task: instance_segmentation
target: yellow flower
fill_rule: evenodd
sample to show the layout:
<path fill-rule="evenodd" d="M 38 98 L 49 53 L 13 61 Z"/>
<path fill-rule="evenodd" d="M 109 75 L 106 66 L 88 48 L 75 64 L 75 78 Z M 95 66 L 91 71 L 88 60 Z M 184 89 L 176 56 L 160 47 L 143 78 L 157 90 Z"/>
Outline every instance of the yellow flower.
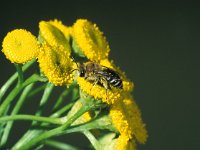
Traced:
<path fill-rule="evenodd" d="M 132 140 L 131 142 L 129 139 L 126 135 L 120 135 L 115 142 L 115 150 L 135 150 L 136 149 L 135 146 L 135 142 Z"/>
<path fill-rule="evenodd" d="M 29 32 L 23 29 L 15 29 L 7 34 L 3 41 L 2 48 L 3 46 L 3 52 L 7 58 L 8 59 L 13 63 L 25 63 L 36 57 L 38 57 L 37 56 L 39 52 L 39 45 L 38 45 L 36 37 Z"/>
<path fill-rule="evenodd" d="M 43 21 L 42 20 L 39 24 L 40 31 L 40 35 L 45 41 L 46 42 L 51 46 L 56 47 L 60 49 L 63 49 L 67 51 L 71 51 L 71 49 L 69 43 L 62 32 L 55 26 L 59 26 L 60 27 L 61 25 L 57 23 L 52 23 L 51 21 L 51 23 Z M 53 24 L 55 25 L 52 25 Z"/>
<path fill-rule="evenodd" d="M 56 19 L 52 21 L 49 21 L 49 23 L 57 28 L 64 34 L 65 38 L 69 41 L 72 34 L 72 27 L 65 26 L 62 22 L 63 21 L 60 21 Z"/>
<path fill-rule="evenodd" d="M 134 103 L 132 96 L 129 94 L 131 93 L 124 93 L 122 97 L 123 97 L 122 100 L 117 102 L 112 105 L 111 106 L 110 112 L 109 114 L 112 120 L 113 124 L 116 128 L 119 131 L 120 135 L 126 135 L 130 140 L 135 138 L 138 142 L 143 143 L 145 143 L 148 135 L 147 134 L 144 123 L 142 121 L 140 111 L 138 107 L 135 102 Z"/>
<path fill-rule="evenodd" d="M 103 59 L 108 58 L 108 56 L 110 49 L 105 37 L 104 37 L 102 32 L 99 29 L 96 24 L 92 24 L 92 23 L 84 19 L 78 19 L 74 25 L 73 26 L 73 36 L 76 47 L 82 51 L 86 57 L 92 61 L 99 61 Z"/>
<path fill-rule="evenodd" d="M 109 61 L 108 59 L 104 59 L 100 61 L 100 63 L 101 65 L 112 69 L 116 71 L 120 76 L 122 81 L 123 87 L 123 91 L 130 92 L 132 91 L 134 86 L 133 82 L 132 82 L 128 79 L 123 71 L 122 72 L 120 68 L 115 66 L 113 62 L 114 61 Z"/>
<path fill-rule="evenodd" d="M 94 97 L 96 99 L 101 99 L 102 101 L 107 103 L 108 104 L 112 104 L 120 98 L 121 89 L 113 88 L 112 89 L 112 90 L 107 89 L 107 90 L 103 87 L 100 86 L 96 84 L 97 85 L 94 85 L 88 81 L 81 77 L 78 77 L 77 80 L 78 83 L 82 91 L 83 91 L 89 95 Z"/>
<path fill-rule="evenodd" d="M 51 82 L 56 85 L 67 85 L 71 84 L 73 80 L 73 76 L 72 71 L 73 69 L 76 65 L 73 61 L 69 56 L 70 54 L 64 49 L 57 49 L 57 47 L 52 47 L 50 46 L 46 43 L 44 43 L 38 58 L 39 65 L 41 69 L 44 74 L 49 80 Z"/>
<path fill-rule="evenodd" d="M 133 133 L 133 135 L 137 140 L 140 143 L 144 144 L 146 141 L 148 136 L 147 131 L 145 128 L 145 125 L 142 120 L 140 111 L 137 105 L 133 99 L 132 96 L 127 94 L 124 99 L 123 101 L 123 105 L 122 105 L 126 111 L 127 117 L 128 122 L 129 120 L 129 124 Z"/>
<path fill-rule="evenodd" d="M 117 102 L 112 105 L 111 106 L 109 114 L 110 118 L 111 116 L 112 122 L 115 128 L 119 131 L 120 135 L 125 135 L 129 138 L 127 139 L 132 139 L 132 131 L 130 127 L 130 125 L 127 119 L 128 119 L 126 115 L 126 110 L 124 110 L 122 101 L 119 101 Z"/>

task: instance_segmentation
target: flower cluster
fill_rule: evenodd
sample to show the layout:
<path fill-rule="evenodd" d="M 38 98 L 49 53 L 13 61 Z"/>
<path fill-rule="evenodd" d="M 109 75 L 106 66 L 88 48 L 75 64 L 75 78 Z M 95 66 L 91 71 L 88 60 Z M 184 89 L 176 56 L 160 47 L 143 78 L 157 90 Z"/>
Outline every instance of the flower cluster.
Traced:
<path fill-rule="evenodd" d="M 138 108 L 131 95 L 133 88 L 133 83 L 127 78 L 125 74 L 120 68 L 116 67 L 112 60 L 109 60 L 108 56 L 109 52 L 109 46 L 104 37 L 102 33 L 96 25 L 97 24 L 92 24 L 86 20 L 78 20 L 74 25 L 73 35 L 74 35 L 76 45 L 81 51 L 84 55 L 86 57 L 91 61 L 96 61 L 101 65 L 110 68 L 119 73 L 123 82 L 123 89 L 115 88 L 114 87 L 110 90 L 106 89 L 99 85 L 94 85 L 83 78 L 79 77 L 77 80 L 80 87 L 83 91 L 92 96 L 96 99 L 100 99 L 104 102 L 110 105 L 109 115 L 112 121 L 113 125 L 119 132 L 119 136 L 116 141 L 117 141 L 113 148 L 121 150 L 131 149 L 132 150 L 135 145 L 136 140 L 141 143 L 145 143 L 147 138 L 147 132 L 145 128 L 145 124 L 142 121 L 140 112 Z"/>
<path fill-rule="evenodd" d="M 78 112 L 84 105 L 83 99 L 88 99 L 95 104 L 95 107 L 100 106 L 101 111 L 97 109 L 95 110 L 92 109 L 84 112 L 84 114 L 71 124 L 72 126 L 89 123 L 93 121 L 97 123 L 99 118 L 103 118 L 107 127 L 98 127 L 101 129 L 110 129 L 109 132 L 104 134 L 104 139 L 96 134 L 96 138 L 102 146 L 101 149 L 126 150 L 134 150 L 137 142 L 141 143 L 145 143 L 147 138 L 147 132 L 145 128 L 145 125 L 142 120 L 140 111 L 131 94 L 135 85 L 130 81 L 122 70 L 114 64 L 113 60 L 109 60 L 110 47 L 103 33 L 102 33 L 97 25 L 85 19 L 79 19 L 71 26 L 67 26 L 57 19 L 49 21 L 41 21 L 39 24 L 39 34 L 37 38 L 28 31 L 21 29 L 17 29 L 10 32 L 7 35 L 3 40 L 2 51 L 11 62 L 17 64 L 24 64 L 33 59 L 37 60 L 41 72 L 40 76 L 44 77 L 51 83 L 56 86 L 77 87 L 80 91 L 80 98 L 68 113 L 62 120 L 66 121 Z M 99 65 L 101 68 L 100 72 L 104 71 L 104 68 L 108 68 L 118 75 L 119 75 L 122 88 L 116 86 L 112 86 L 110 82 L 114 82 L 114 79 L 109 81 L 102 74 L 97 76 L 93 71 L 93 76 L 80 76 L 82 68 L 86 73 L 87 69 L 79 67 L 83 66 L 84 62 L 92 62 Z M 110 143 L 104 142 L 109 139 Z M 110 132 L 115 134 L 111 136 Z M 103 115 L 98 115 L 104 112 Z"/>

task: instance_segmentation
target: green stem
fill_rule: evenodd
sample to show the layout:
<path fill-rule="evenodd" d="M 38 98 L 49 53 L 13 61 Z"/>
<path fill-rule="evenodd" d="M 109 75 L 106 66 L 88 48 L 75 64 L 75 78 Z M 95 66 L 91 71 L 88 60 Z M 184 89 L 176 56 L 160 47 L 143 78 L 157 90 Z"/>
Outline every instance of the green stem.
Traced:
<path fill-rule="evenodd" d="M 117 133 L 117 131 L 113 126 L 109 117 L 107 116 L 103 116 L 101 117 L 96 119 L 81 125 L 78 125 L 70 128 L 62 132 L 62 134 L 65 134 L 77 132 L 83 132 L 87 130 L 99 129 L 104 130 L 106 129 Z"/>
<path fill-rule="evenodd" d="M 21 85 L 22 84 L 24 79 L 23 76 L 22 65 L 20 64 L 15 64 L 16 69 L 18 74 L 18 83 L 17 84 Z"/>
<path fill-rule="evenodd" d="M 61 119 L 57 118 L 42 117 L 40 116 L 28 115 L 18 114 L 20 115 L 16 115 L 1 117 L 0 119 L 0 123 L 5 122 L 17 120 L 25 120 L 36 121 L 48 123 L 55 124 L 61 124 L 63 123 Z"/>
<path fill-rule="evenodd" d="M 37 94 L 43 90 L 45 89 L 46 85 L 47 84 L 42 84 L 44 85 L 40 85 L 40 86 L 35 88 L 31 91 L 30 92 L 27 96 L 27 98 L 29 98 Z"/>
<path fill-rule="evenodd" d="M 28 130 L 19 141 L 15 144 L 13 148 L 16 149 L 20 149 L 20 147 L 27 143 L 35 137 L 36 137 L 43 133 L 45 130 L 43 129 L 37 130 L 39 129 L 30 129 L 32 130 Z M 51 117 L 53 118 L 60 117 L 60 115 L 61 115 L 65 112 L 72 107 L 73 103 L 71 103 L 67 105 L 62 108 L 50 116 Z M 41 126 L 45 124 L 44 123 L 42 124 L 41 125 Z"/>
<path fill-rule="evenodd" d="M 82 107 L 79 111 L 66 121 L 66 123 L 61 126 L 45 132 L 38 136 L 34 138 L 28 143 L 27 143 L 20 148 L 18 149 L 22 149 L 25 150 L 30 149 L 37 144 L 46 139 L 50 138 L 54 136 L 60 135 L 63 131 L 64 130 L 68 128 L 73 122 L 86 112 L 90 110 L 93 107 L 86 106 L 86 105 Z M 13 150 L 15 150 L 14 147 Z"/>
<path fill-rule="evenodd" d="M 37 137 L 42 134 L 45 130 L 43 129 L 29 129 L 18 142 L 14 145 L 12 149 L 15 150 L 13 149 L 18 150 L 20 150 L 22 146 L 26 144 L 35 137 Z"/>
<path fill-rule="evenodd" d="M 48 83 L 45 88 L 42 98 L 41 98 L 38 110 L 37 110 L 35 115 L 38 116 L 40 116 L 42 113 L 46 103 L 48 102 L 49 98 L 50 95 L 53 89 L 54 85 L 52 83 Z M 36 123 L 37 122 L 33 122 L 32 125 L 35 125 Z"/>
<path fill-rule="evenodd" d="M 89 131 L 84 131 L 83 133 L 89 140 L 95 149 L 96 150 L 101 150 L 102 145 L 101 147 L 101 145 L 96 139 L 93 134 Z"/>
<path fill-rule="evenodd" d="M 47 84 L 42 97 L 40 101 L 39 107 L 35 115 L 39 116 L 40 114 L 41 116 L 44 107 L 47 102 L 48 102 L 50 94 L 51 94 L 54 87 L 55 86 L 51 83 L 49 83 Z"/>
<path fill-rule="evenodd" d="M 17 103 L 14 108 L 12 112 L 11 111 L 11 116 L 14 115 L 16 115 L 19 111 L 21 107 L 26 99 L 26 97 L 30 90 L 32 89 L 33 85 L 34 84 L 31 84 L 25 88 L 22 94 L 17 102 Z M 5 145 L 5 143 L 6 143 L 11 129 L 13 125 L 13 122 L 8 122 L 10 123 L 7 123 L 6 127 L 5 127 L 3 135 L 1 141 L 1 146 Z"/>
<path fill-rule="evenodd" d="M 68 89 L 64 89 L 64 90 L 60 95 L 58 99 L 57 98 L 56 103 L 53 108 L 53 111 L 56 111 L 58 108 L 59 110 L 59 108 L 62 104 L 64 100 L 66 97 L 67 96 L 68 96 L 70 92 L 76 88 L 75 86 L 77 85 L 76 82 L 73 82 Z M 73 98 L 72 96 L 72 100 L 73 102 Z"/>
<path fill-rule="evenodd" d="M 17 78 L 18 77 L 18 73 L 17 72 L 13 74 L 1 88 L 0 91 L 0 103 L 1 101 L 1 100 L 4 95 L 8 89 Z M 35 59 L 25 64 L 22 68 L 22 70 L 23 72 L 27 70 L 35 61 Z"/>
<path fill-rule="evenodd" d="M 4 112 L 9 105 L 18 94 L 21 90 L 22 88 L 22 86 L 18 86 L 18 84 L 10 93 L 0 106 L 0 115 L 1 117 L 4 113 Z"/>
<path fill-rule="evenodd" d="M 25 81 L 22 85 L 24 87 L 25 87 L 30 84 L 38 81 L 42 82 L 46 82 L 47 80 L 48 79 L 44 78 L 37 74 L 34 74 L 27 79 Z"/>
<path fill-rule="evenodd" d="M 71 108 L 74 104 L 74 102 L 72 102 L 68 104 L 67 105 L 60 109 L 56 112 L 51 115 L 51 117 L 59 117 L 60 116 L 65 112 Z"/>
<path fill-rule="evenodd" d="M 57 101 L 56 99 L 56 104 L 54 106 L 53 111 L 57 110 L 60 106 L 62 103 L 64 99 L 70 92 L 69 90 L 64 90 L 60 95 L 58 99 Z"/>
<path fill-rule="evenodd" d="M 72 101 L 77 100 L 79 97 L 79 88 L 77 87 L 75 87 L 72 92 Z"/>
<path fill-rule="evenodd" d="M 37 81 L 46 81 L 38 75 L 36 74 L 34 74 L 28 78 L 22 85 L 18 85 L 14 88 L 3 102 L 0 107 L 0 115 L 1 117 L 4 113 L 4 112 L 8 106 L 14 99 L 22 89 L 28 85 Z"/>
<path fill-rule="evenodd" d="M 43 143 L 47 145 L 48 145 L 57 149 L 66 150 L 77 150 L 79 149 L 75 147 L 67 144 L 65 143 L 60 142 L 53 140 L 47 140 Z"/>

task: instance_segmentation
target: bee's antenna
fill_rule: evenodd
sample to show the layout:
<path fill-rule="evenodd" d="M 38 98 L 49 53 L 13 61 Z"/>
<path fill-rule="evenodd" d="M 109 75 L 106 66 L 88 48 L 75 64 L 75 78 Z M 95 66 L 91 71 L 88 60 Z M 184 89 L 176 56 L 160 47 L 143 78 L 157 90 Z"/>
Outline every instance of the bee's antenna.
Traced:
<path fill-rule="evenodd" d="M 76 70 L 80 70 L 78 69 L 74 69 L 70 71 L 70 73 L 74 72 Z"/>
<path fill-rule="evenodd" d="M 70 56 L 74 63 L 75 61 L 77 68 L 81 67 L 80 66 L 75 60 L 73 56 Z M 75 71 L 80 69 L 78 69 L 74 69 L 69 72 L 71 73 Z"/>
<path fill-rule="evenodd" d="M 79 67 L 79 65 L 75 60 L 73 56 L 71 56 L 71 59 L 76 63 L 77 67 L 78 69 Z M 75 69 L 74 68 L 74 70 L 75 70 Z M 76 70 L 77 70 L 77 69 L 76 68 Z"/>

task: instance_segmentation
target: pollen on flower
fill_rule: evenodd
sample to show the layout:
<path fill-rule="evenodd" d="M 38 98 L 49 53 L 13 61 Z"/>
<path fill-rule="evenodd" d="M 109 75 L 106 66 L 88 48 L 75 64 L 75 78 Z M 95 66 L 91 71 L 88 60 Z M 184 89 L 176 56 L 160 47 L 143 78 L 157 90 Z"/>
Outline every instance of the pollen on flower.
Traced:
<path fill-rule="evenodd" d="M 103 34 L 99 29 L 96 24 L 93 24 L 87 20 L 83 19 L 78 19 L 74 25 L 73 26 L 73 37 L 76 44 L 79 49 L 83 52 L 86 57 L 92 61 L 99 61 L 103 59 L 107 58 L 110 50 L 108 43 L 103 35 Z"/>
<path fill-rule="evenodd" d="M 78 76 L 77 81 L 81 89 L 82 90 L 88 94 L 88 95 L 92 96 L 96 99 L 100 99 L 104 102 L 108 104 L 112 104 L 116 101 L 120 99 L 120 95 L 121 91 L 122 90 L 114 88 L 111 90 L 106 90 L 105 88 L 98 85 L 94 85 L 88 81 L 81 77 L 79 77 Z"/>
<path fill-rule="evenodd" d="M 72 83 L 73 79 L 73 76 L 71 71 L 75 65 L 75 64 L 69 56 L 68 52 L 63 49 L 64 50 L 60 49 L 59 50 L 54 47 L 49 46 L 48 44 L 44 43 L 40 53 L 38 56 L 38 60 L 40 68 L 44 74 L 49 80 L 51 82 L 56 85 L 67 85 L 67 86 Z"/>
<path fill-rule="evenodd" d="M 129 138 L 127 139 L 132 139 L 132 131 L 130 127 L 129 123 L 126 117 L 127 117 L 126 114 L 126 113 L 123 109 L 121 105 L 122 105 L 121 101 L 119 101 L 117 102 L 112 105 L 111 106 L 109 114 L 110 118 L 111 116 L 112 122 L 115 128 L 119 131 L 120 135 L 125 135 Z"/>
<path fill-rule="evenodd" d="M 55 22 L 53 26 L 52 24 L 54 23 L 44 22 L 46 21 L 42 21 L 39 23 L 40 33 L 40 34 L 45 41 L 50 45 L 54 47 L 56 47 L 60 49 L 64 49 L 70 53 L 71 51 L 71 49 L 69 43 L 62 32 L 62 31 L 59 30 L 55 25 L 55 23 L 58 27 L 58 24 L 56 23 Z"/>
<path fill-rule="evenodd" d="M 123 97 L 122 100 L 119 101 L 113 105 L 111 107 L 109 115 L 111 117 L 113 124 L 119 132 L 122 135 L 126 135 L 130 140 L 133 139 L 133 140 L 135 139 L 140 143 L 145 143 L 148 136 L 146 131 L 145 126 L 141 118 L 141 116 L 140 111 L 138 107 L 131 96 L 130 93 L 124 93 L 122 97 Z"/>
<path fill-rule="evenodd" d="M 3 42 L 2 46 L 3 48 L 2 50 L 6 57 L 13 63 L 25 63 L 36 57 L 38 57 L 37 56 L 39 52 L 39 45 L 37 42 L 37 41 L 36 37 L 29 32 L 23 29 L 17 29 L 8 33 L 4 39 Z"/>
<path fill-rule="evenodd" d="M 138 140 L 137 141 L 144 144 L 146 141 L 148 136 L 147 131 L 145 128 L 145 125 L 142 120 L 140 111 L 137 105 L 130 94 L 129 95 L 127 94 L 123 101 L 124 109 L 126 109 L 127 119 L 129 120 L 129 124 L 133 133 L 134 137 Z"/>
<path fill-rule="evenodd" d="M 123 87 L 124 91 L 129 92 L 131 92 L 133 90 L 134 86 L 133 82 L 129 81 L 128 79 L 124 79 L 123 82 Z"/>
<path fill-rule="evenodd" d="M 121 135 L 117 138 L 116 142 L 115 147 L 116 150 L 135 150 L 136 148 L 135 147 L 135 143 L 132 139 L 131 142 L 128 137 L 125 135 Z"/>
<path fill-rule="evenodd" d="M 72 27 L 69 27 L 63 24 L 62 21 L 56 19 L 52 21 L 49 21 L 49 23 L 57 28 L 64 34 L 65 38 L 69 41 L 70 37 L 72 34 Z"/>

